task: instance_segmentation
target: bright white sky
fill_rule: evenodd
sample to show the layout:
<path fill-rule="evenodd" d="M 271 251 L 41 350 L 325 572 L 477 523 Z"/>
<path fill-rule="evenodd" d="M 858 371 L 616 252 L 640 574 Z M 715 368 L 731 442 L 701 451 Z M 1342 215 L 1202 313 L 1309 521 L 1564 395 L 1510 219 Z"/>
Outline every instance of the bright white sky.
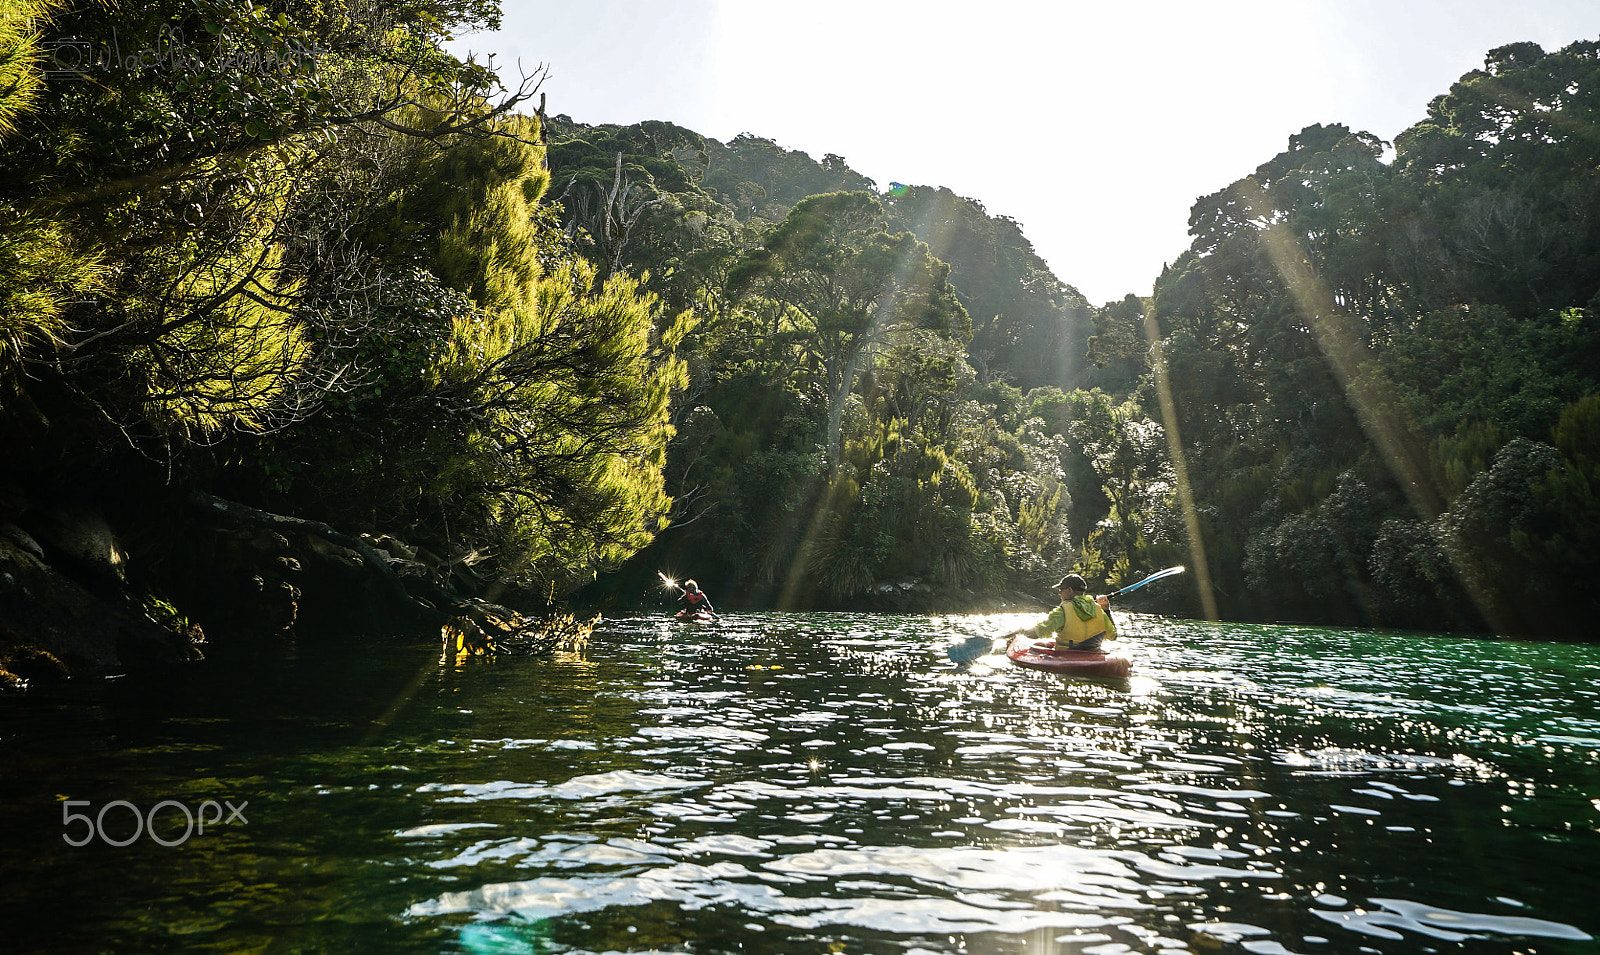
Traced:
<path fill-rule="evenodd" d="M 886 190 L 890 181 L 945 187 L 1017 222 L 1053 271 L 1096 304 L 1149 293 L 1163 266 L 1188 246 L 1187 219 L 1192 202 L 1242 177 L 1286 147 L 1288 137 L 1307 125 L 1341 123 L 1389 140 L 1424 116 L 1427 104 L 1498 45 L 1531 40 L 1550 50 L 1600 35 L 1600 2 L 1590 0 L 994 0 L 506 0 L 502 31 L 463 38 L 457 49 L 491 53 L 510 86 L 519 60 L 527 72 L 546 65 L 548 110 L 590 124 L 667 120 L 724 142 L 745 131 L 820 159 L 831 151 Z"/>

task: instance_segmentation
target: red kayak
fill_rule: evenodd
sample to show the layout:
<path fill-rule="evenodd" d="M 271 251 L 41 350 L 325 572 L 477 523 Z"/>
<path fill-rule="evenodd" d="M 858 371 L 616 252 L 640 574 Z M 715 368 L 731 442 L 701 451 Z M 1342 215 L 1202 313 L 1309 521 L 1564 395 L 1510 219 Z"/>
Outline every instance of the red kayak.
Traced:
<path fill-rule="evenodd" d="M 713 622 L 716 618 L 712 613 L 705 611 L 698 611 L 680 610 L 675 615 L 674 619 L 679 622 L 692 623 L 708 623 Z"/>
<path fill-rule="evenodd" d="M 1007 656 L 1014 664 L 1055 673 L 1099 677 L 1121 678 L 1129 675 L 1132 663 L 1124 657 L 1113 656 L 1097 651 L 1058 651 L 1037 649 L 1033 646 L 1035 639 L 1029 636 L 1015 636 L 1007 650 Z"/>

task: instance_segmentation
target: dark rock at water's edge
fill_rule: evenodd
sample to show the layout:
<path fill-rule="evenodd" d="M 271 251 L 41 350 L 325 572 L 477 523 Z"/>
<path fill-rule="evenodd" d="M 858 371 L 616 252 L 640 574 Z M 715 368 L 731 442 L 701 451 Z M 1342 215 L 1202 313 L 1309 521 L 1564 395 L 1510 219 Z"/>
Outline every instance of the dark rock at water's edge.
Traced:
<path fill-rule="evenodd" d="M 199 634 L 161 625 L 131 592 L 124 576 L 125 555 L 103 517 L 93 508 L 53 509 L 0 517 L 0 692 L 14 691 L 77 673 L 115 672 L 131 665 L 182 661 L 199 657 Z M 25 518 L 27 527 L 11 517 Z"/>
<path fill-rule="evenodd" d="M 581 643 L 591 625 L 564 614 L 529 616 L 479 597 L 484 582 L 472 572 L 472 551 L 442 558 L 389 536 L 345 533 L 314 521 L 273 514 L 194 490 L 146 489 L 134 500 L 76 492 L 46 495 L 0 480 L 0 693 L 17 692 L 48 681 L 188 664 L 219 653 L 297 636 L 342 637 L 362 635 L 443 641 L 456 653 L 537 652 Z"/>

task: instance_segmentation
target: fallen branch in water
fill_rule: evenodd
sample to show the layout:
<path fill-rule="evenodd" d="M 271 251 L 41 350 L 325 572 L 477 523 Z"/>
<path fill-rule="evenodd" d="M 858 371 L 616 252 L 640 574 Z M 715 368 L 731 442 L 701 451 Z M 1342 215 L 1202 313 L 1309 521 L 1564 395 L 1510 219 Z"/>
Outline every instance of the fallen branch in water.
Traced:
<path fill-rule="evenodd" d="M 482 655 L 498 653 L 526 655 L 559 650 L 575 651 L 581 649 L 600 618 L 599 614 L 587 620 L 580 620 L 568 613 L 545 617 L 527 617 L 507 608 L 474 599 L 464 605 L 462 614 L 440 627 L 446 653 Z"/>

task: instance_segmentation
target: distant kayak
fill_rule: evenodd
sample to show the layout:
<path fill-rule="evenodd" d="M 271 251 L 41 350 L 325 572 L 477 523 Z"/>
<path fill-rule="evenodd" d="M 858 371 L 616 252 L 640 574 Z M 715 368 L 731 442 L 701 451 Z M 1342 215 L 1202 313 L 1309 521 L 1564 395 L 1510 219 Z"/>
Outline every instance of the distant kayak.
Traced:
<path fill-rule="evenodd" d="M 696 611 L 680 610 L 675 615 L 674 619 L 679 622 L 690 623 L 712 623 L 716 618 L 712 613 L 705 611 Z"/>
<path fill-rule="evenodd" d="M 1097 651 L 1052 651 L 1035 649 L 1033 645 L 1035 641 L 1032 636 L 1015 636 L 1007 650 L 1007 656 L 1016 665 L 1062 674 L 1118 678 L 1127 676 L 1131 670 L 1131 662 L 1126 658 Z"/>

